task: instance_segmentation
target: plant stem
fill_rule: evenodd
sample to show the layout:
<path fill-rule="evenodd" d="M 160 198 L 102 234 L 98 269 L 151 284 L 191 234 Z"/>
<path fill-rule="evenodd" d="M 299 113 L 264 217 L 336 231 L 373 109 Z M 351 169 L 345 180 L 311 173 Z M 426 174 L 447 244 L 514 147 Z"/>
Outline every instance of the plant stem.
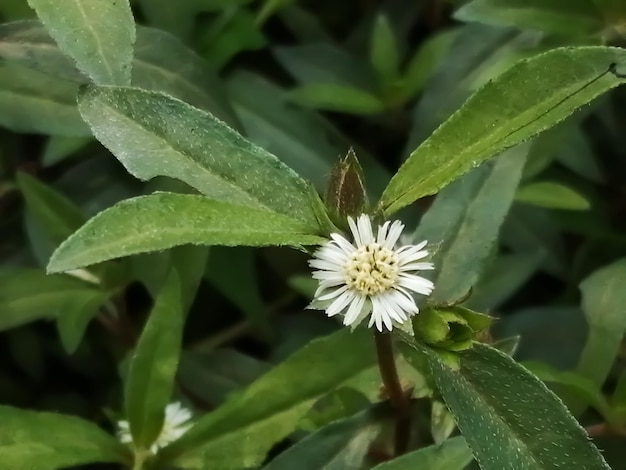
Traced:
<path fill-rule="evenodd" d="M 409 398 L 404 392 L 401 385 L 397 371 L 393 349 L 392 338 L 391 334 L 375 331 L 374 335 L 380 373 L 387 394 L 390 402 L 396 413 L 396 422 L 394 440 L 394 452 L 395 456 L 401 455 L 408 450 L 411 427 L 410 404 Z"/>

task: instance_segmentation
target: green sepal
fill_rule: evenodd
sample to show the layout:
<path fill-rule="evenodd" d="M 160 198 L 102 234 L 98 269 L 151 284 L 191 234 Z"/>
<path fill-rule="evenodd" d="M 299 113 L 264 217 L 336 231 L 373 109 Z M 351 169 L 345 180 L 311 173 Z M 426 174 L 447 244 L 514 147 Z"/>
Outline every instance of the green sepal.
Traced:
<path fill-rule="evenodd" d="M 362 168 L 352 147 L 348 151 L 345 157 L 340 159 L 331 169 L 328 184 L 325 195 L 325 202 L 331 218 L 335 224 L 342 228 L 347 228 L 347 216 L 355 217 L 367 211 L 368 201 Z"/>

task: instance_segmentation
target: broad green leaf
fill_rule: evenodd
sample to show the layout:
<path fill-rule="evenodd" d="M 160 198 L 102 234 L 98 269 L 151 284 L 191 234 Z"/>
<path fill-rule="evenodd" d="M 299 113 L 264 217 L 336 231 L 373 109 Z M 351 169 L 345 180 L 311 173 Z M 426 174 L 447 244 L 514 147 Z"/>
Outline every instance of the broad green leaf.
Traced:
<path fill-rule="evenodd" d="M 25 173 L 18 173 L 17 181 L 24 197 L 29 211 L 49 238 L 56 246 L 76 230 L 85 222 L 85 218 L 77 206 L 70 201 L 63 195 L 34 178 Z"/>
<path fill-rule="evenodd" d="M 536 29 L 556 34 L 575 35 L 584 35 L 598 33 L 603 29 L 604 23 L 602 16 L 591 0 L 472 0 L 454 13 L 455 18 L 464 21 L 475 21 L 498 26 L 512 26 L 523 28 Z"/>
<path fill-rule="evenodd" d="M 576 109 L 625 81 L 611 71 L 611 64 L 617 64 L 617 69 L 622 70 L 621 64 L 626 64 L 626 53 L 623 49 L 606 47 L 573 47 L 554 49 L 526 60 L 519 61 L 509 69 L 482 87 L 455 113 L 415 150 L 393 178 L 380 199 L 380 207 L 388 215 L 424 196 L 436 193 L 443 187 L 483 161 L 547 129 L 561 121 Z"/>
<path fill-rule="evenodd" d="M 575 372 L 558 370 L 542 362 L 532 361 L 523 364 L 528 370 L 544 382 L 555 383 L 563 386 L 577 398 L 583 401 L 585 405 L 589 405 L 599 412 L 605 420 L 611 422 L 612 418 L 612 411 L 608 402 L 598 387 L 585 377 Z"/>
<path fill-rule="evenodd" d="M 626 282 L 626 259 L 622 258 L 610 265 L 597 270 L 583 281 L 580 285 L 582 296 L 582 307 L 589 326 L 588 337 L 578 365 L 577 372 L 587 378 L 596 386 L 600 388 L 608 375 L 619 350 L 626 327 L 626 290 L 624 286 Z"/>
<path fill-rule="evenodd" d="M 166 95 L 137 89 L 116 87 L 90 87 L 79 99 L 79 110 L 97 138 L 114 153 L 131 174 L 145 181 L 156 176 L 169 176 L 183 181 L 211 198 L 273 211 L 304 222 L 314 232 L 320 230 L 315 205 L 322 203 L 313 197 L 310 186 L 294 172 L 271 154 L 253 144 L 209 114 Z"/>
<path fill-rule="evenodd" d="M 322 110 L 340 112 L 359 115 L 372 115 L 380 113 L 384 110 L 384 104 L 380 98 L 369 92 L 349 86 L 326 83 L 304 85 L 292 91 L 290 95 L 293 102 L 303 106 Z"/>
<path fill-rule="evenodd" d="M 574 210 L 588 210 L 590 207 L 590 202 L 581 194 L 569 187 L 557 182 L 544 181 L 542 182 L 536 182 L 528 184 L 520 188 L 515 196 L 516 201 L 551 209 Z"/>
<path fill-rule="evenodd" d="M 263 470 L 310 470 L 329 469 L 358 470 L 362 469 L 372 442 L 381 431 L 381 425 L 380 418 L 376 418 L 374 410 L 359 413 L 353 417 L 334 422 L 311 434 L 281 454 L 267 465 Z"/>
<path fill-rule="evenodd" d="M 474 347 L 460 354 L 460 370 L 455 371 L 447 367 L 436 354 L 416 344 L 402 344 L 408 360 L 419 366 L 425 353 L 437 386 L 481 468 L 487 470 L 500 470 L 504 468 L 528 469 L 581 468 L 590 469 L 609 469 L 601 455 L 591 442 L 576 420 L 571 416 L 561 401 L 540 381 L 507 355 L 489 346 L 477 343 Z"/>
<path fill-rule="evenodd" d="M 380 83 L 384 86 L 389 85 L 397 76 L 399 70 L 400 58 L 400 54 L 395 33 L 389 19 L 383 15 L 378 15 L 374 23 L 370 45 L 370 60 L 371 64 L 377 73 Z"/>
<path fill-rule="evenodd" d="M 75 61 L 80 69 L 97 84 L 120 85 L 130 85 L 133 44 L 135 40 L 135 25 L 130 7 L 129 0 L 104 1 L 82 0 L 65 0 L 62 6 L 55 0 L 28 0 L 30 6 L 34 9 L 44 25 L 61 49 Z"/>
<path fill-rule="evenodd" d="M 438 195 L 434 203 L 424 216 L 414 235 L 414 241 L 428 240 L 436 252 L 433 261 L 436 267 L 435 290 L 432 297 L 435 302 L 444 303 L 453 302 L 463 298 L 479 279 L 497 241 L 500 228 L 511 205 L 516 188 L 520 180 L 528 149 L 528 145 L 521 145 L 507 151 L 494 162 L 490 162 L 473 171 L 446 188 Z"/>
<path fill-rule="evenodd" d="M 294 431 L 299 421 L 318 398 L 339 387 L 347 381 L 375 364 L 374 349 L 370 332 L 365 329 L 359 329 L 352 333 L 345 329 L 334 334 L 314 341 L 260 378 L 242 392 L 222 406 L 199 420 L 182 438 L 163 450 L 162 459 L 184 469 L 223 468 L 235 468 L 252 467 L 259 465 L 270 447 Z"/>
<path fill-rule="evenodd" d="M 0 125 L 16 132 L 35 133 L 66 136 L 85 136 L 90 134 L 89 128 L 85 124 L 77 111 L 75 101 L 78 88 L 78 84 L 48 76 L 41 72 L 10 63 L 0 63 Z"/>
<path fill-rule="evenodd" d="M 71 316 L 75 310 L 94 301 L 101 298 L 102 292 L 93 286 L 85 282 L 66 275 L 47 276 L 42 269 L 5 269 L 0 272 L 0 330 L 8 329 L 42 318 L 54 318 L 68 311 Z"/>
<path fill-rule="evenodd" d="M 2 433 L 0 433 L 0 470 L 26 469 L 31 470 L 60 470 L 68 467 L 101 462 L 129 464 L 130 457 L 122 445 L 115 439 L 91 423 L 75 417 L 60 414 L 29 411 L 0 405 L 0 422 L 2 422 Z"/>
<path fill-rule="evenodd" d="M 473 459 L 472 454 L 463 437 L 458 436 L 445 441 L 440 445 L 432 445 L 396 458 L 390 461 L 377 465 L 373 470 L 461 470 L 465 469 Z"/>
<path fill-rule="evenodd" d="M 145 27 L 138 27 L 134 58 L 132 64 L 132 84 L 140 88 L 162 91 L 195 106 L 209 111 L 236 128 L 239 124 L 215 73 L 202 58 L 176 38 L 166 32 Z M 43 72 L 57 78 L 85 84 L 90 80 L 77 70 L 71 60 L 64 55 L 39 21 L 31 20 L 0 25 L 0 56 L 8 61 Z M 76 93 L 73 87 L 73 98 Z"/>
<path fill-rule="evenodd" d="M 154 306 L 130 360 L 125 386 L 125 413 L 129 423 L 134 446 L 139 449 L 148 449 L 159 435 L 163 426 L 165 408 L 171 398 L 180 353 L 184 320 L 182 305 L 180 277 L 173 269 L 155 300 Z"/>
<path fill-rule="evenodd" d="M 315 235 L 300 221 L 266 210 L 207 199 L 202 196 L 167 193 L 156 193 L 152 195 L 125 200 L 95 216 L 62 244 L 54 253 L 48 266 L 48 272 L 66 271 L 120 257 L 164 249 L 186 244 L 223 245 L 231 246 L 238 245 L 260 246 L 265 245 L 314 245 L 323 243 L 325 239 Z"/>

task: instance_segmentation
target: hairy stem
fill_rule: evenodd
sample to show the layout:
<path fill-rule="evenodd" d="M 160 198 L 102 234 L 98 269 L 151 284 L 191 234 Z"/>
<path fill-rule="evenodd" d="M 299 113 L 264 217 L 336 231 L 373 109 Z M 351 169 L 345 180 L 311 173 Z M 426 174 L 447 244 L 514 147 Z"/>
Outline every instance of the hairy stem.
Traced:
<path fill-rule="evenodd" d="M 397 371 L 393 347 L 391 334 L 375 331 L 374 335 L 378 360 L 379 369 L 384 386 L 390 402 L 396 413 L 396 422 L 394 440 L 394 452 L 395 456 L 401 455 L 408 450 L 411 427 L 410 410 L 410 402 L 408 397 L 404 392 L 401 385 Z"/>

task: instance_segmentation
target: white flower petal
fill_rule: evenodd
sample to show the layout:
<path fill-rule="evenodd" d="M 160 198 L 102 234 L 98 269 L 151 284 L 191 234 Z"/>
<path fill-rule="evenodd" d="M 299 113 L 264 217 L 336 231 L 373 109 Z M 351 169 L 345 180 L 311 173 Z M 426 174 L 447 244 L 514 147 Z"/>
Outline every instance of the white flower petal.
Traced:
<path fill-rule="evenodd" d="M 364 306 L 366 298 L 365 296 L 355 296 L 354 301 L 350 305 L 344 317 L 343 324 L 346 325 L 352 325 L 359 315 Z"/>

